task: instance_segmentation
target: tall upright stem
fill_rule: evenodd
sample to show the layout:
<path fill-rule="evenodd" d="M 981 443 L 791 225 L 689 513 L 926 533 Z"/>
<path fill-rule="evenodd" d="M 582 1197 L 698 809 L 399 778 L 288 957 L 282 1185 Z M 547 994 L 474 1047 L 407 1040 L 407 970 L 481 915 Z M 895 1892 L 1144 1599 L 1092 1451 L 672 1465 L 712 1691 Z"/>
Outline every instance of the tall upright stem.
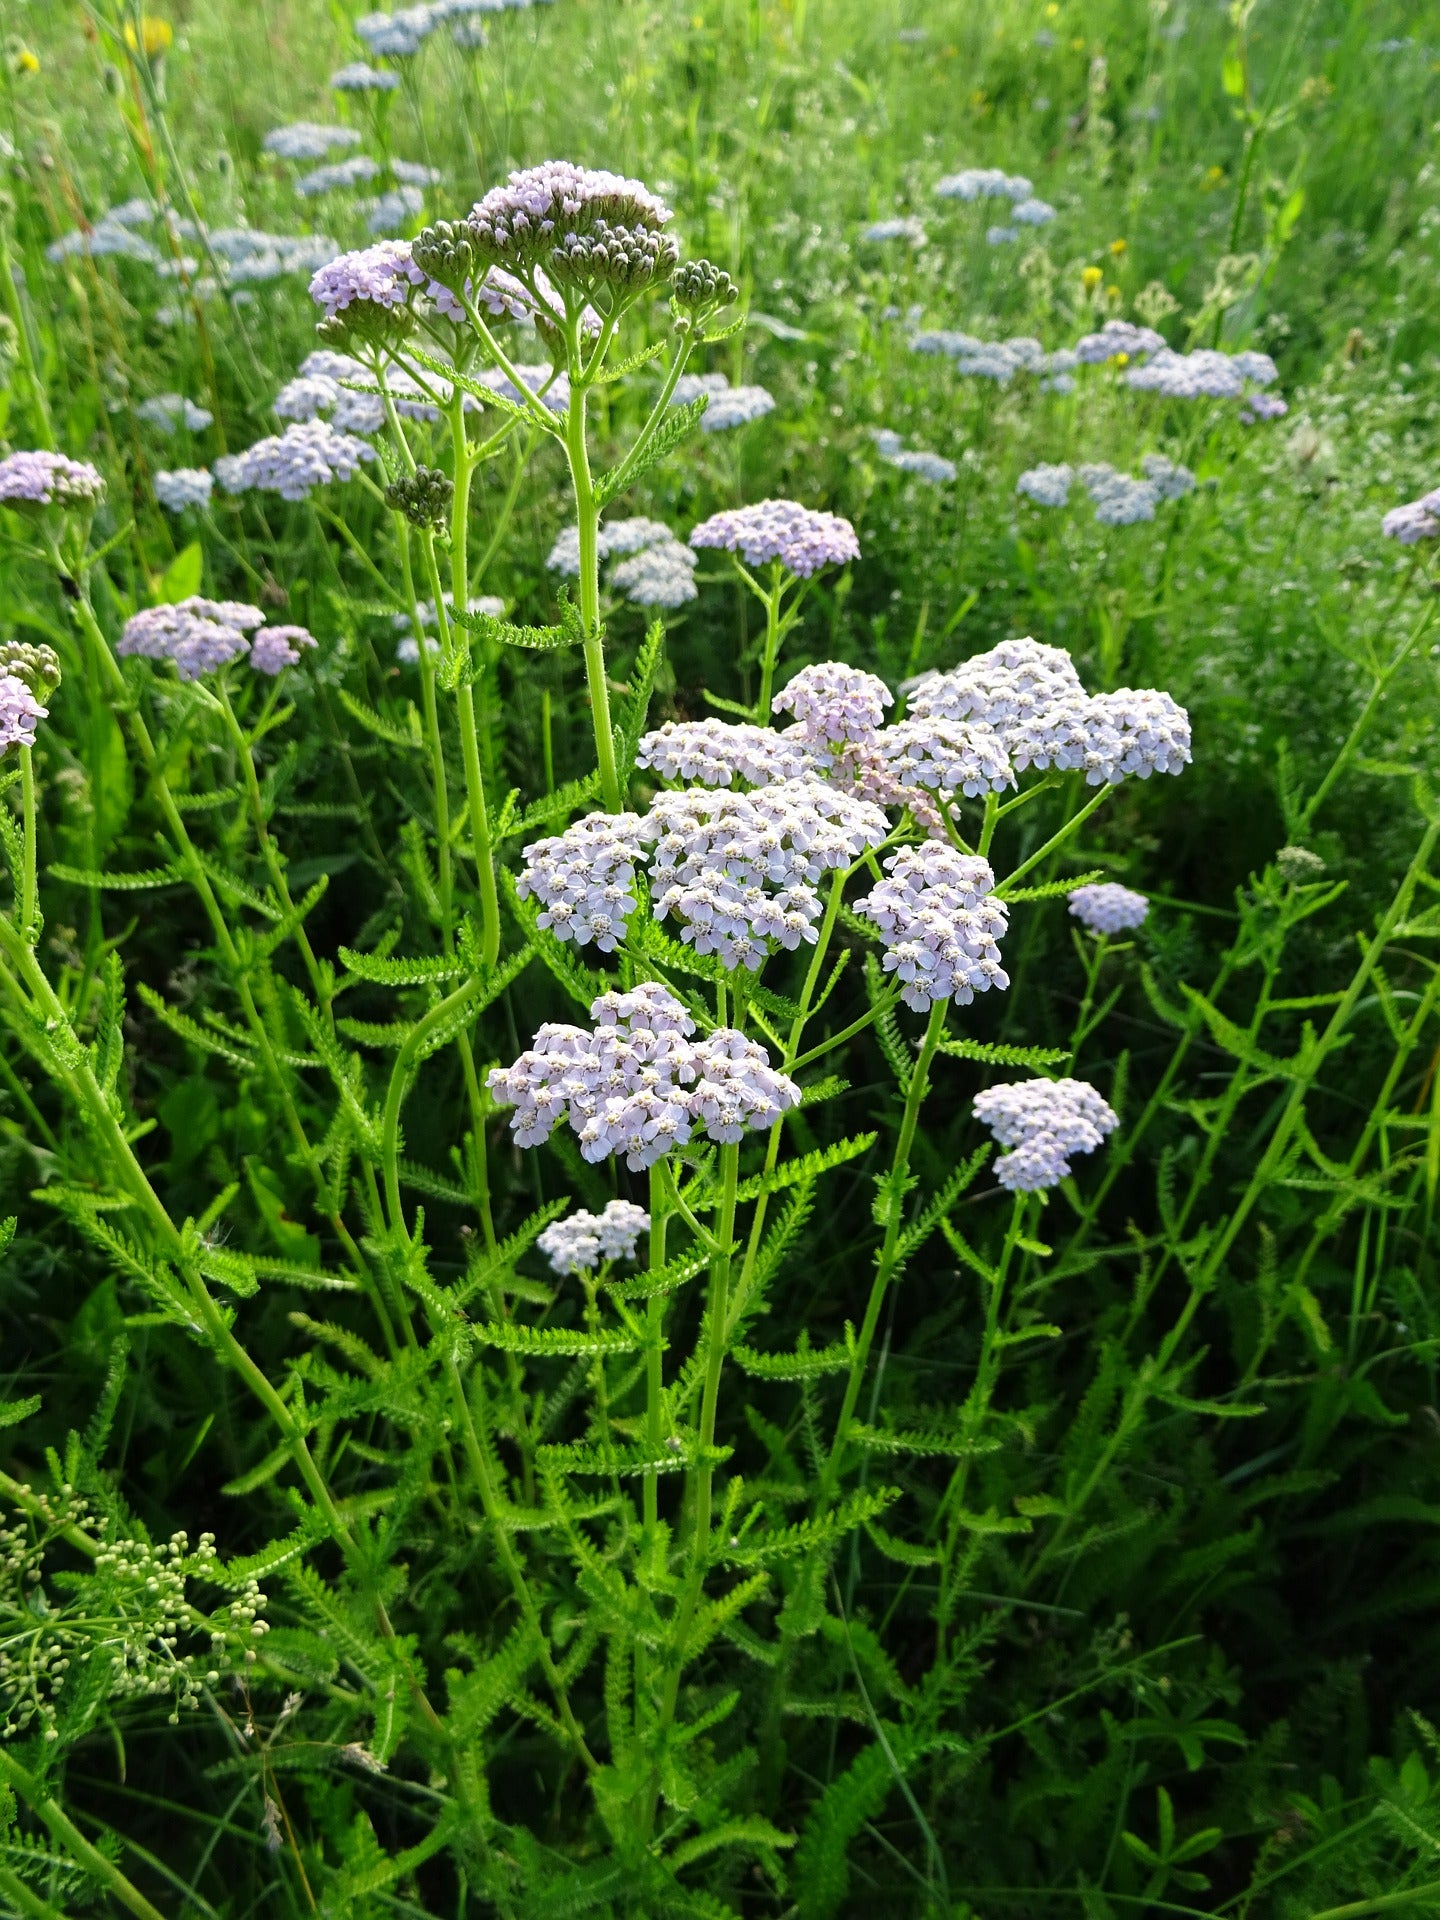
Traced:
<path fill-rule="evenodd" d="M 769 725 L 773 682 L 782 632 L 781 611 L 783 584 L 780 563 L 772 563 L 770 589 L 764 597 L 766 616 L 766 631 L 762 656 L 760 687 L 754 717 L 757 725 Z"/>
<path fill-rule="evenodd" d="M 566 445 L 576 506 L 579 548 L 579 601 L 587 681 L 603 801 L 608 812 L 621 812 L 622 802 L 614 749 L 599 606 L 598 539 L 599 517 L 589 463 L 586 430 L 586 390 L 572 383 L 566 430 Z"/>

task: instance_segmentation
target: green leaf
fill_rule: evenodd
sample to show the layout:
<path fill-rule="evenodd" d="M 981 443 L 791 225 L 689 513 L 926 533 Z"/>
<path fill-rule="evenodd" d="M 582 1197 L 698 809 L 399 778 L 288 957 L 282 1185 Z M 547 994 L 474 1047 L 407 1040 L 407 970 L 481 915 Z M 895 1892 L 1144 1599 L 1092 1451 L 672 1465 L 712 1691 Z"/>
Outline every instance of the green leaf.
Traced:
<path fill-rule="evenodd" d="M 25 1398 L 9 1401 L 0 1401 L 0 1429 L 7 1428 L 21 1423 L 41 1408 L 41 1396 L 37 1394 Z"/>
<path fill-rule="evenodd" d="M 548 651 L 582 644 L 586 637 L 578 606 L 572 602 L 566 589 L 562 588 L 559 596 L 560 620 L 558 625 L 538 627 L 519 625 L 482 612 L 470 611 L 453 615 L 455 624 L 476 634 L 489 645 L 503 645 L 537 651 Z"/>
<path fill-rule="evenodd" d="M 709 1263 L 709 1252 L 693 1250 L 670 1261 L 661 1269 L 643 1272 L 608 1284 L 607 1292 L 614 1297 L 625 1300 L 649 1298 L 660 1295 L 667 1295 L 705 1270 Z"/>
<path fill-rule="evenodd" d="M 341 686 L 337 691 L 339 700 L 351 717 L 369 732 L 387 744 L 403 750 L 422 748 L 425 742 L 419 713 L 411 702 L 405 704 L 406 724 L 403 728 L 384 718 L 372 707 L 352 695 Z"/>
<path fill-rule="evenodd" d="M 768 1171 L 741 1182 L 737 1191 L 737 1199 L 743 1202 L 816 1178 L 820 1174 L 865 1154 L 873 1145 L 877 1137 L 876 1133 L 868 1131 L 794 1158 Z"/>
<path fill-rule="evenodd" d="M 803 1329 L 793 1352 L 764 1352 L 741 1344 L 732 1349 L 732 1357 L 745 1373 L 757 1378 L 785 1381 L 809 1380 L 848 1370 L 854 1357 L 854 1348 L 850 1340 L 818 1348 L 811 1347 Z"/>
<path fill-rule="evenodd" d="M 552 793 L 533 802 L 510 822 L 503 837 L 511 838 L 520 836 L 565 815 L 578 812 L 600 794 L 600 774 L 596 771 L 580 779 L 566 782 Z"/>
<path fill-rule="evenodd" d="M 355 977 L 373 984 L 401 986 L 442 983 L 458 977 L 463 970 L 461 961 L 453 956 L 421 956 L 392 958 L 386 955 L 363 953 L 342 945 L 338 950 L 340 961 Z"/>
<path fill-rule="evenodd" d="M 941 1036 L 938 1049 L 949 1056 L 1007 1067 L 1023 1067 L 1037 1071 L 1066 1062 L 1070 1057 L 1069 1049 L 1060 1048 L 1024 1047 L 975 1041 L 956 1036 Z"/>
<path fill-rule="evenodd" d="M 203 578 L 203 553 L 201 544 L 197 539 L 178 553 L 155 585 L 154 596 L 156 604 L 175 604 L 198 593 Z"/>
<path fill-rule="evenodd" d="M 540 1358 L 592 1356 L 633 1352 L 639 1349 L 640 1342 L 628 1333 L 617 1331 L 589 1332 L 583 1329 L 543 1327 L 537 1328 L 507 1321 L 496 1323 L 476 1323 L 469 1330 L 477 1342 L 505 1351 Z"/>
<path fill-rule="evenodd" d="M 92 887 L 120 891 L 138 891 L 185 883 L 189 877 L 181 868 L 174 866 L 123 873 L 79 868 L 63 863 L 52 863 L 47 870 L 51 876 L 65 883 L 88 888 Z"/>
<path fill-rule="evenodd" d="M 1079 887 L 1104 880 L 1106 876 L 1102 868 L 1073 877 L 1032 886 L 1009 889 L 1002 884 L 996 889 L 997 897 L 1003 899 L 1007 905 L 1069 895 Z"/>
<path fill-rule="evenodd" d="M 618 1446 L 611 1443 L 579 1444 L 542 1444 L 536 1451 L 538 1460 L 546 1467 L 578 1475 L 626 1476 L 681 1471 L 693 1465 L 721 1466 L 731 1455 L 730 1447 L 704 1447 L 696 1433 L 683 1432 L 670 1435 L 668 1443 L 655 1450 L 646 1445 Z"/>
<path fill-rule="evenodd" d="M 709 394 L 700 394 L 695 400 L 678 406 L 672 405 L 642 448 L 636 449 L 595 484 L 596 507 L 602 510 L 613 498 L 661 461 L 697 428 L 709 404 Z"/>

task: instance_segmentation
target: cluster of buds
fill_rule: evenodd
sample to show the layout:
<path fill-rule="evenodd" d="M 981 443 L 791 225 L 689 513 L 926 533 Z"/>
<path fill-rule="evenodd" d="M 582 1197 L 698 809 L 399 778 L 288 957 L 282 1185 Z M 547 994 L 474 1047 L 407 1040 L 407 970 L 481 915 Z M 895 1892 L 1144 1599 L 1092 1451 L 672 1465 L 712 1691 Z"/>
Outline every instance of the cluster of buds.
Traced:
<path fill-rule="evenodd" d="M 454 496 L 454 482 L 439 469 L 419 464 L 413 474 L 399 476 L 385 488 L 386 503 L 419 529 L 436 528 L 448 523 Z"/>
<path fill-rule="evenodd" d="M 672 308 L 678 329 L 683 332 L 698 328 L 704 320 L 736 302 L 739 296 L 739 288 L 727 272 L 703 258 L 678 264 L 672 276 Z"/>
<path fill-rule="evenodd" d="M 0 645 L 0 674 L 20 679 L 42 704 L 54 693 L 61 681 L 61 665 L 56 651 L 46 644 L 11 640 Z"/>

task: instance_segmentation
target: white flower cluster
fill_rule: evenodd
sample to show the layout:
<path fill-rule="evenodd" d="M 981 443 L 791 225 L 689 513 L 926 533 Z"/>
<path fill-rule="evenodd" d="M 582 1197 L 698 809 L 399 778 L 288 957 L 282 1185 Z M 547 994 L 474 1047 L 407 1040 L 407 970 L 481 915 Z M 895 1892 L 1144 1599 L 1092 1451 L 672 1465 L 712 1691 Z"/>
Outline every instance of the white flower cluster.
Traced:
<path fill-rule="evenodd" d="M 934 484 L 944 484 L 957 478 L 957 468 L 953 461 L 929 451 L 904 449 L 901 437 L 890 429 L 872 429 L 872 436 L 880 458 L 892 467 Z"/>
<path fill-rule="evenodd" d="M 1094 505 L 1096 521 L 1103 525 L 1120 526 L 1153 520 L 1160 496 L 1158 490 L 1147 481 L 1124 475 L 1107 463 L 1082 463 L 1077 475 Z"/>
<path fill-rule="evenodd" d="M 1093 1086 L 1086 1082 L 1068 1078 L 1052 1081 L 1042 1079 L 997 1085 L 977 1095 L 972 1110 L 1000 1145 L 1010 1150 L 997 1159 L 994 1170 L 1001 1184 L 1013 1192 L 1033 1192 L 1051 1189 L 1070 1175 L 1070 1157 L 1095 1150 L 1118 1124 L 1118 1116 Z"/>
<path fill-rule="evenodd" d="M 999 943 L 1007 928 L 1006 908 L 993 897 L 994 875 L 986 860 L 960 853 L 946 845 L 931 841 L 924 846 L 902 848 L 884 862 L 889 877 L 856 903 L 856 912 L 876 923 L 886 948 L 882 965 L 901 982 L 901 996 L 914 1011 L 927 1012 L 933 1002 L 953 999 L 960 1005 L 970 1004 L 976 992 L 1008 988 L 1009 978 L 1002 968 Z"/>
<path fill-rule="evenodd" d="M 381 172 L 380 164 L 369 156 L 361 153 L 316 168 L 295 180 L 296 191 L 304 197 L 316 197 L 330 192 L 341 191 L 366 183 Z"/>
<path fill-rule="evenodd" d="M 990 790 L 1000 792 L 1016 783 L 1008 755 L 998 736 L 986 729 L 932 718 L 911 716 L 877 734 L 875 741 L 889 771 L 902 789 L 920 787 L 942 794 L 947 801 L 957 792 L 974 798 Z"/>
<path fill-rule="evenodd" d="M 140 403 L 135 410 L 136 418 L 169 435 L 181 427 L 190 432 L 203 431 L 213 423 L 213 413 L 197 405 L 181 394 L 171 392 L 153 396 Z"/>
<path fill-rule="evenodd" d="M 516 1109 L 510 1127 L 519 1146 L 541 1145 L 563 1117 L 578 1137 L 582 1156 L 592 1163 L 623 1152 L 632 1171 L 648 1168 L 699 1130 L 715 1142 L 738 1142 L 748 1130 L 769 1128 L 799 1101 L 799 1090 L 789 1078 L 773 1070 L 762 1048 L 733 1029 L 718 1028 L 698 1044 L 690 1039 L 695 1025 L 680 1001 L 658 983 L 643 983 L 632 991 L 602 994 L 591 1006 L 594 1031 L 552 1023 L 541 1027 L 533 1045 L 509 1068 L 492 1069 L 486 1083 L 498 1104 Z"/>
<path fill-rule="evenodd" d="M 317 418 L 287 427 L 283 435 L 264 438 L 240 455 L 222 457 L 214 463 L 213 474 L 227 493 L 234 495 L 250 490 L 271 491 L 292 502 L 303 500 L 314 488 L 336 481 L 350 480 L 364 461 L 376 459 L 373 447 Z"/>
<path fill-rule="evenodd" d="M 625 935 L 625 923 L 636 906 L 635 867 L 639 854 L 641 819 L 634 813 L 609 814 L 595 812 L 572 824 L 563 834 L 546 838 L 524 847 L 524 864 L 516 889 L 522 898 L 535 897 L 541 904 L 539 926 L 553 930 L 557 938 L 584 946 L 593 942 L 601 952 L 612 952 Z"/>
<path fill-rule="evenodd" d="M 1127 368 L 1123 377 L 1128 386 L 1172 398 L 1241 398 L 1249 387 L 1266 388 L 1278 378 L 1278 371 L 1271 357 L 1256 350 L 1230 354 L 1214 349 L 1197 349 L 1183 355 L 1163 346 L 1143 365 Z"/>
<path fill-rule="evenodd" d="M 1075 476 L 1074 469 L 1067 463 L 1042 463 L 1021 473 L 1016 481 L 1016 491 L 1041 506 L 1060 507 L 1067 503 Z"/>
<path fill-rule="evenodd" d="M 701 954 L 716 954 L 727 968 L 759 969 L 772 943 L 791 951 L 814 940 L 821 907 L 815 884 L 826 870 L 849 867 L 867 847 L 883 842 L 889 827 L 879 808 L 809 777 L 754 790 L 751 794 L 694 789 L 658 795 L 641 827 L 642 837 L 656 842 L 650 859 L 654 914 L 657 920 L 675 915 L 682 940 Z"/>
<path fill-rule="evenodd" d="M 1126 689 L 1091 697 L 1085 692 L 1068 653 L 1026 638 L 1007 641 L 948 672 L 924 674 L 908 688 L 911 716 L 964 721 L 994 731 L 1016 768 L 1084 770 L 1088 784 L 1116 783 L 1131 774 L 1146 779 L 1153 772 L 1179 773 L 1191 758 L 1189 717 L 1166 692 Z"/>
<path fill-rule="evenodd" d="M 870 740 L 883 724 L 884 709 L 893 704 L 893 696 L 884 682 L 868 672 L 837 662 L 825 662 L 803 668 L 771 701 L 774 712 L 791 712 L 796 720 L 798 737 L 815 750 L 823 765 L 829 757 L 827 750 Z"/>
<path fill-rule="evenodd" d="M 861 231 L 860 240 L 865 243 L 882 244 L 897 240 L 904 240 L 913 247 L 917 248 L 926 244 L 926 231 L 921 221 L 913 216 L 898 216 L 873 222 Z"/>
<path fill-rule="evenodd" d="M 154 475 L 154 489 L 158 502 L 169 511 L 177 514 L 191 508 L 203 509 L 209 505 L 214 483 L 212 474 L 206 468 L 184 468 L 175 470 L 159 471 Z"/>
<path fill-rule="evenodd" d="M 357 129 L 337 124 L 299 121 L 274 128 L 264 136 L 261 144 L 264 151 L 282 160 L 311 161 L 323 159 L 332 150 L 351 147 L 359 143 L 361 136 Z"/>
<path fill-rule="evenodd" d="M 928 355 L 938 355 L 952 359 L 958 373 L 993 380 L 1005 386 L 1019 373 L 1045 376 L 1041 383 L 1052 390 L 1069 391 L 1077 355 L 1068 349 L 1047 352 L 1040 341 L 1030 336 L 1017 336 L 998 342 L 986 342 L 962 332 L 944 329 L 918 331 L 909 342 L 913 351 Z"/>
<path fill-rule="evenodd" d="M 535 1243 L 546 1256 L 554 1272 L 562 1276 L 592 1270 L 603 1262 L 636 1259 L 639 1235 L 648 1232 L 652 1223 L 646 1210 L 630 1202 L 619 1200 L 609 1202 L 598 1216 L 582 1209 L 546 1227 Z"/>
<path fill-rule="evenodd" d="M 755 788 L 802 777 L 814 768 L 813 756 L 795 736 L 795 728 L 781 733 L 769 728 L 708 718 L 699 721 L 669 722 L 641 738 L 636 763 L 669 780 L 691 782 L 710 788 L 732 786 L 737 779 Z"/>
<path fill-rule="evenodd" d="M 605 524 L 598 532 L 597 547 L 599 561 L 618 560 L 607 576 L 609 587 L 636 605 L 676 608 L 698 597 L 693 575 L 698 559 L 663 523 L 641 516 Z M 578 528 L 572 526 L 564 529 L 554 542 L 546 563 L 550 570 L 578 578 L 580 567 Z"/>
<path fill-rule="evenodd" d="M 670 405 L 688 404 L 703 395 L 708 396 L 708 405 L 701 419 L 701 430 L 707 433 L 725 432 L 749 424 L 774 410 L 776 402 L 768 389 L 758 385 L 732 385 L 724 374 L 684 375 L 676 382 Z"/>
<path fill-rule="evenodd" d="M 273 411 L 282 421 L 307 422 L 325 415 L 337 431 L 364 434 L 377 432 L 384 423 L 383 404 L 377 395 L 351 391 L 341 385 L 338 379 L 327 373 L 302 373 L 282 386 L 273 403 Z M 356 377 L 366 377 L 357 361 L 354 365 Z M 327 354 L 327 358 L 341 359 L 346 357 Z"/>
<path fill-rule="evenodd" d="M 1010 176 L 997 168 L 970 168 L 941 178 L 934 187 L 936 197 L 958 199 L 969 203 L 992 198 L 1004 198 L 1021 204 L 1032 197 L 1032 182 L 1023 176 Z"/>
<path fill-rule="evenodd" d="M 1142 479 L 1122 474 L 1106 462 L 1083 463 L 1077 470 L 1064 463 L 1041 464 L 1020 474 L 1015 490 L 1041 506 L 1058 507 L 1066 504 L 1077 476 L 1094 504 L 1097 522 L 1108 525 L 1126 525 L 1154 519 L 1156 507 L 1163 501 L 1177 499 L 1193 490 L 1197 481 L 1192 471 L 1162 455 L 1150 453 L 1142 457 Z"/>
<path fill-rule="evenodd" d="M 1122 357 L 1127 361 L 1140 360 L 1166 349 L 1164 337 L 1152 328 L 1117 319 L 1106 320 L 1100 331 L 1083 336 L 1076 344 L 1074 351 L 1078 361 L 1084 364 L 1099 364 Z"/>
<path fill-rule="evenodd" d="M 1137 929 L 1145 923 L 1149 912 L 1149 902 L 1145 896 L 1116 883 L 1102 882 L 1078 887 L 1068 895 L 1068 910 L 1087 930 L 1105 936 Z"/>

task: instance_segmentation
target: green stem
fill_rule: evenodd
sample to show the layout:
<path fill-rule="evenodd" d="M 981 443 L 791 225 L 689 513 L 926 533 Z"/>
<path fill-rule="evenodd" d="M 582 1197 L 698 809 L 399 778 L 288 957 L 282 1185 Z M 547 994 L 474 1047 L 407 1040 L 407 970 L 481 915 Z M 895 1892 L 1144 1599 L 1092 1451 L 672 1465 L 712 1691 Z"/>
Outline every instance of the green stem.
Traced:
<path fill-rule="evenodd" d="M 893 1276 L 904 1214 L 904 1195 L 912 1150 L 930 1069 L 942 1036 L 950 1001 L 934 1000 L 931 1006 L 927 1027 L 912 1074 L 888 1183 L 890 1189 L 886 1228 L 865 1313 L 850 1368 L 832 1447 L 821 1476 L 817 1505 L 822 1509 L 832 1497 L 884 1300 Z"/>
<path fill-rule="evenodd" d="M 21 907 L 21 936 L 32 949 L 38 942 L 40 930 L 38 912 L 36 798 L 32 748 L 23 744 L 20 749 L 24 846 Z"/>
<path fill-rule="evenodd" d="M 763 598 L 766 614 L 766 631 L 762 656 L 760 687 L 754 715 L 756 724 L 765 726 L 770 724 L 773 680 L 782 636 L 781 619 L 781 605 L 784 590 L 779 562 L 772 564 L 770 590 Z"/>
<path fill-rule="evenodd" d="M 0 1748 L 0 1777 L 30 1808 L 67 1852 L 138 1920 L 165 1920 L 163 1916 L 104 1853 L 90 1843 L 41 1781 Z M 29 1911 L 52 1912 L 40 1903 Z"/>
<path fill-rule="evenodd" d="M 1422 638 L 1434 616 L 1434 602 L 1427 605 L 1413 632 L 1402 644 L 1386 667 L 1375 676 L 1372 688 L 1343 745 L 1320 784 L 1302 811 L 1299 825 L 1302 832 L 1308 831 L 1325 799 L 1349 763 L 1391 681 Z"/>
<path fill-rule="evenodd" d="M 1102 785 L 1080 810 L 1074 815 L 1034 853 L 1008 875 L 995 889 L 996 896 L 1001 900 L 1005 899 L 1007 891 L 1046 859 L 1077 831 L 1081 825 L 1111 797 L 1117 789 L 1111 785 Z"/>
<path fill-rule="evenodd" d="M 413 1076 L 426 1052 L 435 1050 L 430 1044 L 432 1035 L 452 1022 L 455 1016 L 484 985 L 480 976 L 472 976 L 428 1011 L 424 1017 L 413 1026 L 399 1050 L 389 1081 L 382 1121 L 382 1161 L 386 1206 L 392 1230 L 409 1240 L 399 1182 L 399 1146 L 401 1113 Z"/>
<path fill-rule="evenodd" d="M 217 682 L 218 696 L 228 730 L 239 760 L 251 814 L 263 860 L 277 896 L 289 914 L 294 907 L 282 861 L 268 829 L 263 800 L 251 746 L 235 714 L 229 692 L 222 673 Z M 329 1017 L 331 988 L 316 958 L 302 923 L 296 925 L 295 935 L 313 990 L 325 1016 Z"/>
<path fill-rule="evenodd" d="M 579 545 L 579 591 L 585 665 L 602 796 L 607 811 L 620 812 L 623 806 L 615 757 L 599 606 L 598 537 L 599 515 L 589 463 L 586 429 L 586 390 L 573 385 L 566 421 L 566 444 L 576 508 Z"/>
<path fill-rule="evenodd" d="M 647 1301 L 646 1404 L 647 1445 L 657 1458 L 662 1443 L 663 1357 L 661 1346 L 665 1304 L 664 1295 L 655 1294 Z M 649 1264 L 652 1271 L 658 1271 L 666 1265 L 667 1197 L 658 1162 L 649 1172 Z M 658 1470 L 645 1474 L 643 1485 L 644 1523 L 647 1535 L 653 1541 L 658 1525 Z"/>

